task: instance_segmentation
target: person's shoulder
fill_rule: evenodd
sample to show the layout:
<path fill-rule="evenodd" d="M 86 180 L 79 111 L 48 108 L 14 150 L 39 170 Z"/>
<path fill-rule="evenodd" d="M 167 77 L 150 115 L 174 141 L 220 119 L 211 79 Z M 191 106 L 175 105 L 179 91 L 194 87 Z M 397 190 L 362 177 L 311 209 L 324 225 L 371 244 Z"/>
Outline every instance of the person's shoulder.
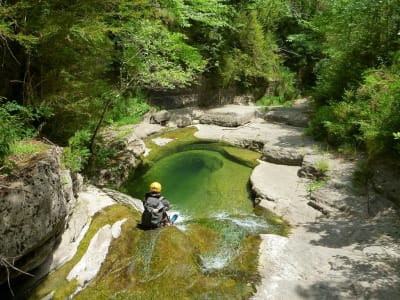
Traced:
<path fill-rule="evenodd" d="M 164 205 L 168 205 L 171 203 L 164 197 L 162 197 L 161 201 Z"/>

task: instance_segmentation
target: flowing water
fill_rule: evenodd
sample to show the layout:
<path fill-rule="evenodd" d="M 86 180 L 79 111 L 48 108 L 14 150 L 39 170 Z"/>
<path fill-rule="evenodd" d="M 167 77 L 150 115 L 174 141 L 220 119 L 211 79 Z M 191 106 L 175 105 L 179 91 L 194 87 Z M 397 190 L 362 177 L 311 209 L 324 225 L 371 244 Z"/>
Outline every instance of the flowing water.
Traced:
<path fill-rule="evenodd" d="M 115 205 L 103 210 L 96 215 L 74 258 L 55 272 L 49 275 L 43 283 L 36 287 L 29 299 L 36 300 L 53 293 L 53 299 L 68 299 L 72 293 L 75 299 L 93 300 L 104 299 L 119 300 L 148 299 L 248 299 L 254 292 L 259 278 L 257 274 L 259 239 L 261 233 L 285 234 L 288 228 L 284 222 L 269 212 L 253 205 L 252 197 L 249 187 L 249 177 L 259 155 L 250 151 L 216 143 L 186 142 L 165 146 L 152 152 L 143 167 L 135 171 L 122 190 L 136 198 L 143 198 L 151 182 L 158 181 L 163 185 L 162 193 L 171 203 L 170 214 L 180 214 L 175 226 L 145 231 L 137 228 L 141 215 L 131 207 L 123 205 Z M 122 226 L 121 236 L 112 242 L 107 257 L 95 279 L 88 284 L 85 289 L 76 292 L 77 282 L 65 280 L 68 273 L 84 254 L 91 239 L 100 228 L 106 224 L 113 224 L 122 219 L 128 220 Z"/>
<path fill-rule="evenodd" d="M 246 256 L 246 243 L 252 247 L 259 245 L 254 242 L 260 233 L 283 233 L 286 228 L 278 218 L 274 218 L 267 212 L 255 214 L 249 183 L 249 179 L 252 169 L 244 163 L 240 163 L 240 149 L 235 156 L 228 155 L 228 146 L 220 144 L 210 144 L 193 144 L 181 148 L 176 152 L 149 164 L 144 168 L 135 172 L 134 176 L 125 186 L 125 191 L 136 198 L 143 199 L 144 194 L 148 191 L 149 184 L 154 181 L 160 182 L 163 186 L 162 195 L 171 202 L 170 214 L 180 214 L 175 227 L 190 240 L 191 245 L 196 249 L 197 263 L 203 275 L 222 277 L 231 276 L 239 286 L 242 278 L 249 285 L 249 281 L 256 280 L 257 250 L 252 249 L 251 257 Z M 238 261 L 243 261 L 252 266 L 254 270 L 244 272 L 238 265 Z M 146 260 L 155 245 L 147 242 L 147 247 L 141 261 Z M 209 298 L 197 294 L 198 299 L 214 299 L 214 297 Z M 237 274 L 246 274 L 241 278 Z M 145 234 L 154 235 L 154 232 Z M 248 288 L 244 294 L 249 293 Z"/>

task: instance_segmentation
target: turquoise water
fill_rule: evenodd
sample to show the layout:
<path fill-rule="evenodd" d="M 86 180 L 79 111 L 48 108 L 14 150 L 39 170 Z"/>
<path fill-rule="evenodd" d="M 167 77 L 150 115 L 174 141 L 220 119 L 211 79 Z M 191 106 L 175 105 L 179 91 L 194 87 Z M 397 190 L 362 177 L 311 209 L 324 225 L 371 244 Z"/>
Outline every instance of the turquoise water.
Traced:
<path fill-rule="evenodd" d="M 143 199 L 144 193 L 148 191 L 148 187 L 151 182 L 156 181 L 160 182 L 163 187 L 162 193 L 171 203 L 172 209 L 178 211 L 182 216 L 193 219 L 213 217 L 223 214 L 224 215 L 247 214 L 252 212 L 252 206 L 251 195 L 247 184 L 252 169 L 227 159 L 220 153 L 216 151 L 200 150 L 188 150 L 171 155 L 158 161 L 148 170 L 132 181 L 126 186 L 129 194 L 137 198 Z"/>
<path fill-rule="evenodd" d="M 245 164 L 239 163 L 240 159 L 231 160 L 232 156 L 227 155 L 223 145 L 207 144 L 192 145 L 186 148 L 180 148 L 181 151 L 164 157 L 146 168 L 136 171 L 129 182 L 124 187 L 126 192 L 136 198 L 142 199 L 152 181 L 159 181 L 162 185 L 162 195 L 170 201 L 171 205 L 170 214 L 178 213 L 179 217 L 176 226 L 182 231 L 187 233 L 198 247 L 206 249 L 199 254 L 204 270 L 224 269 L 235 256 L 241 255 L 239 250 L 244 239 L 255 234 L 279 231 L 279 225 L 272 225 L 265 216 L 257 216 L 254 212 L 252 197 L 249 187 L 249 180 L 252 169 Z"/>

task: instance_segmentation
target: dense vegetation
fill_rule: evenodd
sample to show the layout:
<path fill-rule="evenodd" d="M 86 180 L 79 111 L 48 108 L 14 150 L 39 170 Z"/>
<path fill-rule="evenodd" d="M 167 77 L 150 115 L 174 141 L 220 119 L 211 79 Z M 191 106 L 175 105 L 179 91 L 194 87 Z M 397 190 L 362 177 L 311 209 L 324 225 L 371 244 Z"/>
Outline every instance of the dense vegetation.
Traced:
<path fill-rule="evenodd" d="M 92 150 L 90 146 L 100 127 L 113 122 L 132 122 L 149 109 L 146 99 L 147 92 L 165 91 L 188 87 L 210 80 L 220 88 L 234 87 L 243 91 L 258 91 L 264 102 L 282 102 L 301 95 L 312 95 L 316 101 L 317 111 L 308 131 L 316 137 L 324 139 L 342 148 L 366 149 L 371 157 L 384 153 L 400 155 L 400 0 L 319 0 L 130 0 L 18 0 L 12 1 L 2 0 L 0 4 L 0 47 L 2 55 L 0 69 L 0 163 L 4 163 L 13 143 L 26 137 L 42 135 L 61 145 L 69 145 L 71 162 L 90 156 Z M 77 170 L 83 165 L 83 161 L 74 165 Z"/>

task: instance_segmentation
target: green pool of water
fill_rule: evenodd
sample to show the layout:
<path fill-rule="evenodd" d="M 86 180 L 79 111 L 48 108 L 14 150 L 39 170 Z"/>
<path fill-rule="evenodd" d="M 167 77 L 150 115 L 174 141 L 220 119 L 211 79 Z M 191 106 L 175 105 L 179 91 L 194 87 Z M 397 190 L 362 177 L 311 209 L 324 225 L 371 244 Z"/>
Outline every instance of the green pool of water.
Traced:
<path fill-rule="evenodd" d="M 274 222 L 264 214 L 256 214 L 254 210 L 251 192 L 249 186 L 249 179 L 252 169 L 249 162 L 242 158 L 250 151 L 215 143 L 197 143 L 179 147 L 178 151 L 147 165 L 143 168 L 135 172 L 133 177 L 124 187 L 128 193 L 134 197 L 142 199 L 152 181 L 159 181 L 163 187 L 162 194 L 171 202 L 171 209 L 170 214 L 178 213 L 179 217 L 176 226 L 187 234 L 200 250 L 199 256 L 203 270 L 220 270 L 226 268 L 234 257 L 238 255 L 242 241 L 249 236 L 269 232 L 282 232 L 282 224 Z"/>
<path fill-rule="evenodd" d="M 163 184 L 163 194 L 171 203 L 172 207 L 170 213 L 178 213 L 179 217 L 176 225 L 159 229 L 145 231 L 137 228 L 137 224 L 140 220 L 140 214 L 129 206 L 119 205 L 109 207 L 96 214 L 86 235 L 73 260 L 48 276 L 46 280 L 32 292 L 31 300 L 41 299 L 54 291 L 54 299 L 66 299 L 76 290 L 77 282 L 68 282 L 65 278 L 72 268 L 84 254 L 91 238 L 100 227 L 126 218 L 127 222 L 122 225 L 121 237 L 113 240 L 106 258 L 96 278 L 83 290 L 76 294 L 75 299 L 93 300 L 104 299 L 118 300 L 151 299 L 249 299 L 254 292 L 259 278 L 257 273 L 260 233 L 286 234 L 287 228 L 285 223 L 269 212 L 258 207 L 254 208 L 249 187 L 249 176 L 259 154 L 217 143 L 194 143 L 190 140 L 190 144 L 169 145 L 152 152 L 143 167 L 135 171 L 122 190 L 135 197 L 142 199 L 151 182 L 158 181 Z"/>
<path fill-rule="evenodd" d="M 202 150 L 189 150 L 173 154 L 160 160 L 149 169 L 139 176 L 135 175 L 135 179 L 129 182 L 127 186 L 128 193 L 135 197 L 142 199 L 145 192 L 147 192 L 149 184 L 154 181 L 162 183 L 163 189 L 162 193 L 171 203 L 173 210 L 178 210 L 182 217 L 194 219 L 214 217 L 220 214 L 228 214 L 230 215 L 248 213 L 252 213 L 252 206 L 251 197 L 247 182 L 248 182 L 251 170 L 250 168 L 225 158 L 222 154 L 216 151 Z"/>

